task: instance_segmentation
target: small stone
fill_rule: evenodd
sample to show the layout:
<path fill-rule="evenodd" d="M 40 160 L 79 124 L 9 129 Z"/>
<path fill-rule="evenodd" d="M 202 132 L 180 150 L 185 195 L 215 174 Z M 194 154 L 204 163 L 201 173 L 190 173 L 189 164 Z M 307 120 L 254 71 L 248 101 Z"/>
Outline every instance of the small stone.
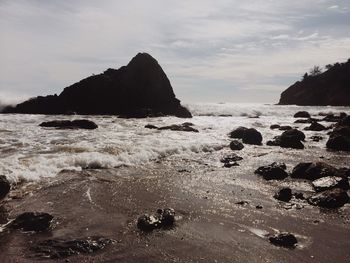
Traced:
<path fill-rule="evenodd" d="M 281 180 L 286 178 L 287 176 L 288 178 L 288 173 L 285 171 L 286 167 L 287 166 L 283 163 L 278 163 L 274 162 L 272 164 L 260 167 L 254 172 L 259 175 L 260 175 L 266 180 Z"/>
<path fill-rule="evenodd" d="M 285 202 L 289 202 L 291 200 L 292 196 L 292 192 L 290 188 L 283 188 L 279 190 L 274 196 L 275 199 Z"/>
<path fill-rule="evenodd" d="M 231 142 L 230 145 L 230 149 L 233 150 L 242 150 L 244 147 L 244 145 L 240 142 L 237 140 L 235 140 Z"/>

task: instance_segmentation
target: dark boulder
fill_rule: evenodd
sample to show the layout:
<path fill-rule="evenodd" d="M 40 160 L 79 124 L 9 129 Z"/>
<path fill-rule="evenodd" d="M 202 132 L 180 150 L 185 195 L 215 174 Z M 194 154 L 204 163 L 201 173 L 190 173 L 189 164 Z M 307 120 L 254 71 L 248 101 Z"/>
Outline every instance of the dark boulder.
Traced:
<path fill-rule="evenodd" d="M 53 216 L 47 213 L 33 212 L 25 212 L 16 217 L 8 226 L 12 229 L 19 229 L 23 231 L 32 231 L 39 232 L 48 230 L 51 226 L 52 220 L 53 220 Z"/>
<path fill-rule="evenodd" d="M 156 213 L 152 215 L 150 215 L 146 214 L 139 217 L 137 222 L 137 226 L 141 231 L 145 231 L 146 232 L 161 228 L 170 228 L 174 226 L 175 224 L 175 213 L 174 209 L 170 208 L 166 208 L 164 209 L 158 209 Z"/>
<path fill-rule="evenodd" d="M 316 192 L 319 192 L 332 189 L 335 188 L 340 188 L 346 190 L 350 189 L 349 188 L 349 185 L 348 178 L 335 176 L 328 176 L 326 177 L 320 178 L 312 182 L 312 185 Z"/>
<path fill-rule="evenodd" d="M 237 140 L 233 140 L 230 144 L 230 146 L 229 144 L 231 150 L 242 150 L 244 147 L 244 145 L 240 142 Z"/>
<path fill-rule="evenodd" d="M 311 123 L 319 121 L 321 121 L 321 120 L 313 118 L 310 118 L 306 119 L 299 119 L 293 122 L 296 123 L 305 123 L 303 124 L 307 123 Z"/>
<path fill-rule="evenodd" d="M 259 167 L 255 172 L 256 174 L 260 175 L 266 180 L 282 180 L 288 177 L 288 173 L 284 170 L 286 170 L 286 165 L 283 163 L 277 163 L 275 162 L 269 165 Z"/>
<path fill-rule="evenodd" d="M 334 189 L 328 190 L 317 194 L 312 196 L 308 198 L 308 202 L 312 205 L 321 207 L 326 208 L 337 208 L 341 207 L 349 201 L 349 197 L 346 191 L 342 189 L 336 188 Z"/>
<path fill-rule="evenodd" d="M 72 256 L 82 254 L 90 254 L 98 251 L 104 249 L 107 245 L 112 243 L 114 241 L 112 240 L 100 237 L 88 237 L 90 238 L 82 239 L 65 240 L 61 239 L 52 239 L 41 241 L 32 246 L 30 249 L 34 254 L 33 256 L 36 258 L 45 259 L 61 259 Z"/>
<path fill-rule="evenodd" d="M 334 176 L 338 174 L 338 170 L 334 167 L 325 163 L 321 162 L 311 163 L 312 162 L 308 163 L 300 163 L 293 168 L 291 175 L 292 178 L 297 178 L 309 180 L 315 180 L 321 178 L 330 176 Z"/>
<path fill-rule="evenodd" d="M 63 129 L 95 129 L 99 127 L 93 122 L 88 120 L 80 119 L 82 120 L 72 120 L 74 121 L 66 120 L 58 120 L 46 122 L 41 123 L 39 126 L 44 127 L 53 127 Z"/>
<path fill-rule="evenodd" d="M 292 196 L 292 192 L 290 188 L 283 188 L 281 189 L 277 192 L 275 193 L 274 198 L 281 201 L 285 202 L 289 202 L 291 200 Z"/>
<path fill-rule="evenodd" d="M 248 128 L 244 127 L 241 126 L 234 130 L 229 134 L 230 138 L 234 138 L 243 139 L 244 133 L 245 135 L 246 130 L 248 130 Z"/>
<path fill-rule="evenodd" d="M 309 118 L 311 117 L 309 113 L 306 111 L 300 111 L 296 113 L 295 112 L 294 118 Z"/>
<path fill-rule="evenodd" d="M 296 129 L 292 129 L 284 132 L 279 136 L 276 136 L 273 141 L 268 141 L 267 144 L 269 146 L 279 146 L 283 148 L 285 148 L 304 149 L 304 146 L 301 141 L 305 140 L 305 134 L 302 132 Z"/>
<path fill-rule="evenodd" d="M 326 147 L 330 149 L 337 150 L 346 151 L 350 151 L 350 126 L 337 126 L 330 134 L 330 136 L 326 144 Z"/>
<path fill-rule="evenodd" d="M 276 124 L 274 124 L 270 126 L 270 129 L 273 129 L 271 130 L 275 129 L 279 129 L 280 127 L 280 125 Z"/>
<path fill-rule="evenodd" d="M 242 139 L 243 143 L 255 145 L 261 145 L 262 140 L 262 136 L 260 132 L 253 128 L 250 128 L 245 131 Z"/>
<path fill-rule="evenodd" d="M 310 126 L 305 128 L 304 130 L 313 131 L 320 131 L 327 130 L 327 128 L 321 124 L 317 123 L 318 122 L 313 122 Z"/>
<path fill-rule="evenodd" d="M 0 176 L 0 200 L 6 197 L 7 194 L 9 193 L 11 186 L 9 182 L 5 176 L 1 175 Z"/>
<path fill-rule="evenodd" d="M 298 242 L 296 238 L 293 234 L 283 232 L 285 233 L 280 233 L 269 237 L 269 241 L 273 244 L 275 245 L 284 247 L 289 248 L 294 248 L 295 246 Z"/>
<path fill-rule="evenodd" d="M 194 128 L 189 125 L 185 125 L 187 124 L 185 123 L 180 125 L 174 124 L 175 125 L 166 126 L 158 128 L 158 130 L 167 130 L 176 131 L 193 132 L 197 133 L 199 132 L 198 130 Z"/>
<path fill-rule="evenodd" d="M 146 53 L 138 53 L 127 65 L 117 69 L 108 69 L 101 74 L 93 75 L 78 82 L 64 89 L 60 95 L 33 98 L 15 106 L 6 108 L 5 113 L 55 114 L 65 114 L 72 112 L 83 115 L 117 115 L 128 118 L 135 118 L 152 117 L 170 115 L 186 118 L 192 117 L 191 112 L 181 105 L 179 100 L 176 98 L 169 80 L 162 68 L 152 56 Z"/>

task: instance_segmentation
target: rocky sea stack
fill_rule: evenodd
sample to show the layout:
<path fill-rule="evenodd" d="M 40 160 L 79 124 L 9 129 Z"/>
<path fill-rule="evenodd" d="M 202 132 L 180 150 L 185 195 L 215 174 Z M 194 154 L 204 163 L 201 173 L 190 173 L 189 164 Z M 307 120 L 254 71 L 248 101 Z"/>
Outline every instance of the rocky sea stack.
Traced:
<path fill-rule="evenodd" d="M 51 95 L 44 97 L 41 96 L 28 100 L 13 107 L 8 107 L 4 109 L 3 113 L 55 114 L 80 114 L 85 115 L 89 114 L 94 115 L 118 115 L 122 117 L 148 117 L 168 115 L 187 118 L 192 117 L 190 112 L 180 104 L 180 101 L 176 98 L 169 80 L 159 64 L 152 56 L 146 53 L 138 53 L 129 63 L 129 64 L 118 69 L 108 69 L 101 74 L 91 76 L 80 81 L 64 89 L 60 95 Z"/>
<path fill-rule="evenodd" d="M 345 63 L 337 63 L 327 66 L 328 70 L 322 73 L 318 72 L 317 74 L 311 75 L 305 74 L 303 80 L 297 82 L 284 91 L 281 95 L 279 105 L 290 105 L 292 104 L 306 106 L 308 105 L 313 106 L 324 106 L 328 105 L 335 106 L 350 106 L 350 59 Z"/>

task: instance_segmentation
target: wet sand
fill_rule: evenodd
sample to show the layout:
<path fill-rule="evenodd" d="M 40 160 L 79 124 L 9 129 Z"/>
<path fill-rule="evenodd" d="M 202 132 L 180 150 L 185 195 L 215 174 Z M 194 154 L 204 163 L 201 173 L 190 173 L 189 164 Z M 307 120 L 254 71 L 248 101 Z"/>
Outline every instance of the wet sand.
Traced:
<path fill-rule="evenodd" d="M 19 231 L 5 231 L 0 234 L 0 262 L 34 262 L 38 260 L 29 248 L 38 241 L 57 238 L 70 239 L 100 236 L 113 239 L 113 243 L 97 253 L 74 256 L 58 261 L 67 262 L 347 262 L 350 257 L 350 204 L 333 211 L 325 210 L 310 206 L 307 202 L 293 199 L 289 204 L 277 201 L 272 197 L 275 191 L 284 185 L 307 194 L 313 190 L 307 182 L 288 178 L 283 181 L 265 181 L 254 174 L 254 170 L 260 165 L 268 164 L 274 161 L 286 161 L 289 172 L 293 166 L 302 160 L 317 161 L 324 160 L 331 164 L 343 166 L 350 160 L 347 155 L 330 155 L 320 159 L 322 152 L 312 151 L 292 151 L 276 148 L 272 151 L 265 147 L 249 146 L 239 167 L 225 168 L 210 165 L 205 162 L 205 158 L 219 158 L 224 152 L 216 153 L 201 157 L 203 161 L 183 160 L 164 160 L 141 168 L 125 167 L 113 169 L 85 170 L 81 172 L 63 171 L 56 178 L 36 184 L 22 185 L 11 192 L 10 199 L 5 202 L 2 209 L 8 211 L 5 217 L 12 218 L 25 211 L 37 211 L 50 213 L 55 217 L 53 230 L 42 233 L 23 233 Z M 176 227 L 169 230 L 156 230 L 150 233 L 140 232 L 136 226 L 137 217 L 145 213 L 153 213 L 157 208 L 173 207 L 176 212 Z M 267 233 L 273 234 L 279 231 L 287 231 L 295 234 L 299 242 L 295 249 L 288 249 L 275 246 L 267 241 Z M 40 262 L 53 262 L 53 260 L 41 259 Z M 247 201 L 244 205 L 236 204 L 241 201 Z M 261 205 L 263 209 L 257 209 L 256 205 Z"/>

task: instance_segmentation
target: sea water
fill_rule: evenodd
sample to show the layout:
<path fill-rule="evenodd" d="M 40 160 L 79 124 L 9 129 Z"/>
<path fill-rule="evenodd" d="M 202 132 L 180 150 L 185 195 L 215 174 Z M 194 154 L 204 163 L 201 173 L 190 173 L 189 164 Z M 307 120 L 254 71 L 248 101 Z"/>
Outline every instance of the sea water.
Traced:
<path fill-rule="evenodd" d="M 115 116 L 79 116 L 12 114 L 0 114 L 0 175 L 5 175 L 10 180 L 15 182 L 20 180 L 33 181 L 55 176 L 63 169 L 80 170 L 87 168 L 112 168 L 122 166 L 141 166 L 169 158 L 193 160 L 198 160 L 203 154 L 221 151 L 229 146 L 230 138 L 226 135 L 235 128 L 239 126 L 254 127 L 263 134 L 263 144 L 282 132 L 277 130 L 270 130 L 270 125 L 274 124 L 295 126 L 293 116 L 297 111 L 304 110 L 315 116 L 321 113 L 336 113 L 343 112 L 350 113 L 350 107 L 307 107 L 252 104 L 208 103 L 190 103 L 185 105 L 192 113 L 194 117 L 190 119 L 182 119 L 174 117 L 167 117 L 136 119 L 122 119 Z M 82 119 L 81 118 L 92 120 L 100 127 L 94 130 L 69 130 L 39 127 L 39 124 L 45 121 Z M 160 127 L 175 124 L 180 124 L 186 121 L 192 122 L 199 133 L 175 131 L 147 129 L 143 126 L 150 124 Z M 312 147 L 325 148 L 325 140 L 318 142 L 312 142 Z M 298 124 L 301 130 L 309 124 Z M 318 133 L 328 138 L 327 131 Z M 217 160 L 213 160 L 212 165 L 221 165 Z M 314 135 L 316 132 L 304 132 L 307 134 Z M 331 124 L 320 122 L 327 126 Z"/>

